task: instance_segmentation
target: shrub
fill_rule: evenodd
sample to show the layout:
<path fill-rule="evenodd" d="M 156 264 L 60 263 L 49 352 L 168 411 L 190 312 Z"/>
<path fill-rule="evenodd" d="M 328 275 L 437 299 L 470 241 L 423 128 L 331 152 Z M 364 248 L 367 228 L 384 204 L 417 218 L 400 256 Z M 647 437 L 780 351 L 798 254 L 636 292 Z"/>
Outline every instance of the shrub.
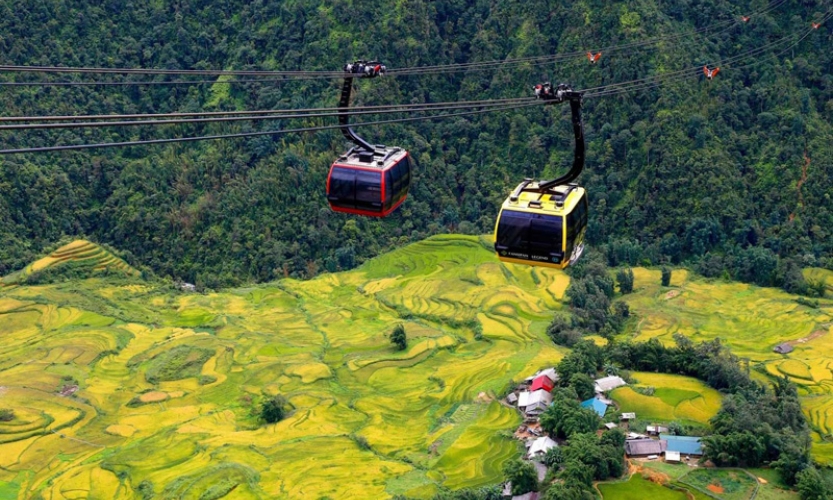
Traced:
<path fill-rule="evenodd" d="M 403 324 L 398 324 L 394 329 L 390 336 L 390 341 L 397 349 L 401 351 L 407 349 L 407 340 L 405 330 Z"/>
<path fill-rule="evenodd" d="M 260 418 L 268 423 L 276 423 L 282 420 L 286 414 L 285 408 L 287 401 L 283 396 L 277 395 L 268 399 L 262 403 L 260 411 Z"/>
<path fill-rule="evenodd" d="M 672 275 L 672 270 L 669 268 L 665 266 L 664 265 L 661 269 L 661 285 L 664 286 L 669 286 L 670 284 L 671 279 Z"/>

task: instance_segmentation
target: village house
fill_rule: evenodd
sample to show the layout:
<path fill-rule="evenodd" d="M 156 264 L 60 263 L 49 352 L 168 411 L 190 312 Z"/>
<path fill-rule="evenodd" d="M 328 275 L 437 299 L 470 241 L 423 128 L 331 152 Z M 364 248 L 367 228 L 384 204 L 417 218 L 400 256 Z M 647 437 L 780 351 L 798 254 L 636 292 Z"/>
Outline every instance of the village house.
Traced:
<path fill-rule="evenodd" d="M 591 398 L 581 403 L 581 407 L 591 409 L 596 412 L 599 416 L 603 418 L 606 412 L 608 405 L 602 401 L 598 398 Z"/>
<path fill-rule="evenodd" d="M 703 450 L 700 437 L 686 436 L 677 436 L 666 434 L 660 434 L 660 440 L 664 440 L 667 441 L 667 450 L 678 452 L 682 455 L 691 456 L 703 456 Z"/>
<path fill-rule="evenodd" d="M 658 456 L 667 450 L 667 441 L 663 440 L 645 439 L 638 439 L 634 440 L 628 439 L 625 443 L 625 453 L 630 457 L 646 457 L 654 455 Z"/>
<path fill-rule="evenodd" d="M 533 392 L 539 390 L 544 390 L 550 393 L 554 387 L 554 383 L 548 376 L 544 375 L 539 375 L 533 380 L 529 390 Z"/>
<path fill-rule="evenodd" d="M 528 416 L 537 416 L 544 412 L 548 406 L 552 403 L 552 395 L 548 392 L 544 390 L 538 390 L 534 392 L 521 392 L 519 396 L 518 405 L 519 410 L 523 411 Z"/>
<path fill-rule="evenodd" d="M 646 433 L 650 435 L 658 435 L 662 433 L 668 433 L 668 428 L 663 426 L 653 425 L 650 425 L 646 426 Z"/>
<path fill-rule="evenodd" d="M 775 352 L 781 354 L 787 354 L 793 351 L 793 346 L 787 343 L 783 343 L 778 345 L 772 350 Z"/>
<path fill-rule="evenodd" d="M 557 382 L 559 379 L 559 377 L 555 369 L 556 368 L 547 368 L 536 373 L 535 377 L 541 376 L 542 375 L 546 376 L 552 380 L 552 382 Z"/>
<path fill-rule="evenodd" d="M 545 455 L 547 451 L 558 446 L 556 442 L 547 436 L 544 436 L 534 440 L 531 445 L 528 452 L 528 456 L 531 460 L 536 457 Z"/>
<path fill-rule="evenodd" d="M 626 383 L 621 377 L 615 376 L 609 376 L 595 380 L 595 391 L 598 393 L 606 393 L 618 387 L 626 385 Z"/>

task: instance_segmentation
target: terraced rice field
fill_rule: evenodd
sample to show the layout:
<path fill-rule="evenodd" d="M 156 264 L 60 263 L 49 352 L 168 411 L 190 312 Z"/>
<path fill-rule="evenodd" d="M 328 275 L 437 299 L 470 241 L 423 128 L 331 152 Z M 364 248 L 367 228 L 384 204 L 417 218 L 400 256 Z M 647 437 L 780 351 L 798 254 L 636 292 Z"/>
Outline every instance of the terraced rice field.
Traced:
<path fill-rule="evenodd" d="M 518 442 L 501 436 L 520 422 L 518 414 L 493 400 L 508 384 L 561 359 L 565 351 L 552 345 L 544 333 L 554 311 L 562 308 L 568 278 L 561 272 L 498 263 L 482 238 L 442 235 L 382 256 L 355 270 L 301 282 L 293 280 L 205 295 L 183 293 L 127 274 L 44 286 L 7 286 L 0 289 L 0 408 L 14 408 L 16 419 L 0 424 L 0 498 L 127 498 L 143 495 L 183 498 L 387 498 L 397 494 L 427 498 L 439 489 L 486 485 L 500 481 L 502 463 L 519 455 Z M 833 425 L 829 332 L 812 335 L 832 319 L 829 299 L 816 310 L 796 304 L 793 297 L 774 290 L 694 280 L 677 269 L 670 289 L 659 287 L 659 271 L 635 269 L 637 293 L 626 297 L 637 317 L 633 334 L 639 339 L 657 337 L 666 342 L 678 330 L 700 340 L 722 337 L 740 354 L 803 383 L 806 408 L 818 432 L 817 458 L 833 452 L 822 443 Z M 713 413 L 719 399 L 694 380 L 636 373 L 639 382 L 659 390 L 646 404 L 663 416 L 704 421 Z M 280 393 L 292 405 L 288 417 L 276 425 L 262 425 L 254 416 L 262 399 Z M 93 260 L 95 251 L 79 243 L 35 265 L 40 270 L 68 256 Z M 397 323 L 404 323 L 409 343 L 406 351 L 394 351 L 387 336 Z M 794 340 L 797 350 L 786 358 L 771 352 L 772 346 L 785 340 Z M 67 385 L 79 386 L 74 395 L 60 395 Z"/>
<path fill-rule="evenodd" d="M 611 392 L 611 398 L 614 399 L 622 412 L 636 412 L 639 420 L 652 420 L 662 423 L 677 421 L 698 425 L 708 425 L 709 419 L 713 417 L 720 408 L 722 397 L 720 393 L 694 378 L 675 375 L 640 372 L 632 372 L 632 378 L 636 380 L 634 384 L 616 389 Z M 654 394 L 650 396 L 640 393 L 634 389 L 654 387 Z"/>
<path fill-rule="evenodd" d="M 14 408 L 16 419 L 0 424 L 0 498 L 28 498 L 39 492 L 44 498 L 131 498 L 146 493 L 162 498 L 387 498 L 395 494 L 426 498 L 442 487 L 457 488 L 497 483 L 503 462 L 520 454 L 517 442 L 502 435 L 519 424 L 520 416 L 493 399 L 510 382 L 558 361 L 564 353 L 549 342 L 544 333 L 554 310 L 559 309 L 568 281 L 562 272 L 499 264 L 478 237 L 436 237 L 373 260 L 356 271 L 204 295 L 173 292 L 169 287 L 128 277 L 95 278 L 64 284 L 0 288 L 0 408 Z M 263 425 L 253 417 L 261 400 L 277 393 L 287 398 L 292 407 L 289 417 L 276 425 Z M 403 352 L 394 351 L 387 336 L 397 323 L 404 324 L 410 346 Z M 48 257 L 93 256 L 94 251 L 78 244 Z M 78 391 L 67 397 L 58 394 L 66 384 L 78 384 Z M 26 269 L 56 264 L 46 259 Z"/>
<path fill-rule="evenodd" d="M 799 385 L 803 407 L 814 431 L 813 459 L 824 464 L 833 465 L 833 302 L 830 295 L 818 300 L 820 306 L 815 308 L 797 303 L 796 298 L 778 289 L 764 288 L 744 284 L 692 279 L 682 270 L 673 271 L 672 287 L 660 287 L 660 271 L 634 269 L 636 293 L 626 298 L 638 320 L 635 331 L 629 334 L 637 340 L 656 338 L 665 343 L 673 343 L 672 334 L 679 332 L 697 341 L 720 339 L 737 355 L 748 360 L 755 376 L 763 380 L 769 377 L 786 376 Z M 811 268 L 804 273 L 812 279 L 825 279 L 833 285 L 833 272 Z M 794 351 L 786 355 L 775 353 L 772 348 L 784 342 L 793 345 Z"/>
<path fill-rule="evenodd" d="M 64 264 L 71 263 L 85 267 L 93 271 L 112 270 L 122 272 L 129 275 L 138 276 L 140 273 L 125 262 L 100 246 L 84 240 L 76 240 L 57 249 L 48 255 L 30 264 L 22 270 L 0 279 L 0 287 L 19 283 L 27 277 L 46 270 L 59 267 Z"/>

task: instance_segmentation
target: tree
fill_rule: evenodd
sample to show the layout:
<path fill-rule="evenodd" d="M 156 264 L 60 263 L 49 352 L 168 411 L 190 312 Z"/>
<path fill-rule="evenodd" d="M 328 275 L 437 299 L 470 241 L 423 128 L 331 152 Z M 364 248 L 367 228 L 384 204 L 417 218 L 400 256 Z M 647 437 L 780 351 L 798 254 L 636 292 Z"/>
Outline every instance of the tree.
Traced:
<path fill-rule="evenodd" d="M 542 463 L 551 468 L 556 468 L 560 466 L 564 461 L 563 452 L 561 448 L 556 446 L 547 450 L 543 457 Z"/>
<path fill-rule="evenodd" d="M 800 495 L 801 500 L 829 500 L 833 499 L 833 494 L 830 487 L 824 480 L 818 470 L 814 467 L 809 467 L 796 474 L 797 481 L 796 485 Z"/>
<path fill-rule="evenodd" d="M 538 482 L 536 469 L 531 462 L 518 459 L 509 461 L 505 464 L 503 470 L 506 480 L 512 482 L 512 495 L 521 495 L 529 492 L 538 490 Z"/>
<path fill-rule="evenodd" d="M 624 294 L 628 294 L 633 292 L 634 284 L 634 275 L 632 269 L 628 268 L 626 269 L 620 269 L 617 273 L 616 279 L 621 293 Z"/>
<path fill-rule="evenodd" d="M 286 399 L 279 394 L 268 399 L 262 403 L 260 413 L 260 418 L 268 423 L 276 423 L 282 420 L 285 416 L 285 407 L 287 403 Z"/>
<path fill-rule="evenodd" d="M 678 421 L 673 421 L 668 424 L 668 432 L 673 435 L 680 436 L 685 436 L 685 430 L 682 424 Z"/>
<path fill-rule="evenodd" d="M 666 287 L 670 285 L 672 274 L 672 270 L 668 267 L 662 265 L 661 272 L 661 285 Z"/>
<path fill-rule="evenodd" d="M 606 431 L 603 433 L 600 439 L 600 444 L 612 446 L 616 448 L 621 448 L 625 445 L 626 437 L 624 433 L 618 428 L 614 428 Z"/>
<path fill-rule="evenodd" d="M 593 397 L 595 393 L 595 383 L 589 376 L 583 373 L 575 373 L 570 377 L 569 384 L 572 388 L 573 387 L 579 399 L 583 401 Z"/>
<path fill-rule="evenodd" d="M 592 492 L 579 486 L 565 483 L 557 483 L 550 486 L 541 498 L 544 500 L 594 500 L 595 498 Z"/>
<path fill-rule="evenodd" d="M 391 333 L 390 338 L 391 343 L 400 351 L 407 349 L 407 342 L 406 333 L 403 324 L 398 324 Z"/>
<path fill-rule="evenodd" d="M 15 416 L 14 411 L 11 409 L 0 409 L 0 422 L 7 422 L 13 420 L 14 420 Z"/>
<path fill-rule="evenodd" d="M 593 470 L 577 459 L 570 459 L 565 462 L 563 469 L 559 475 L 567 485 L 573 485 L 581 487 L 590 487 L 593 480 Z"/>
<path fill-rule="evenodd" d="M 615 309 L 616 316 L 622 320 L 624 320 L 630 317 L 630 309 L 628 303 L 621 301 L 615 303 L 614 309 Z"/>

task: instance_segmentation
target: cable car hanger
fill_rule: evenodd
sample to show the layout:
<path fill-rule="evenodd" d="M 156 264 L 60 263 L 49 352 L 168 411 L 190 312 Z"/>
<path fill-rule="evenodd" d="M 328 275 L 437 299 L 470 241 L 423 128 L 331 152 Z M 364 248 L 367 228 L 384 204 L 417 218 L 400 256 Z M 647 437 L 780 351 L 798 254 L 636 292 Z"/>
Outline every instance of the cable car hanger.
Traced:
<path fill-rule="evenodd" d="M 350 114 L 349 109 L 353 84 L 354 74 L 360 78 L 372 78 L 383 76 L 386 71 L 386 66 L 376 61 L 366 61 L 360 60 L 353 63 L 349 63 L 345 64 L 344 69 L 345 73 L 339 105 L 339 114 L 338 119 L 342 133 L 346 139 L 356 144 L 359 148 L 372 153 L 375 149 L 375 147 L 356 134 L 349 125 L 349 118 Z"/>
<path fill-rule="evenodd" d="M 557 104 L 569 101 L 571 109 L 573 129 L 575 140 L 573 165 L 567 173 L 553 180 L 538 182 L 536 187 L 528 187 L 534 181 L 528 178 L 523 181 L 510 196 L 510 200 L 517 201 L 521 192 L 533 192 L 543 194 L 551 193 L 552 188 L 563 185 L 568 185 L 577 178 L 583 170 L 585 161 L 585 142 L 581 110 L 583 93 L 572 89 L 569 85 L 563 83 L 553 88 L 552 83 L 548 82 L 534 86 L 535 96 L 545 101 L 545 105 Z"/>

